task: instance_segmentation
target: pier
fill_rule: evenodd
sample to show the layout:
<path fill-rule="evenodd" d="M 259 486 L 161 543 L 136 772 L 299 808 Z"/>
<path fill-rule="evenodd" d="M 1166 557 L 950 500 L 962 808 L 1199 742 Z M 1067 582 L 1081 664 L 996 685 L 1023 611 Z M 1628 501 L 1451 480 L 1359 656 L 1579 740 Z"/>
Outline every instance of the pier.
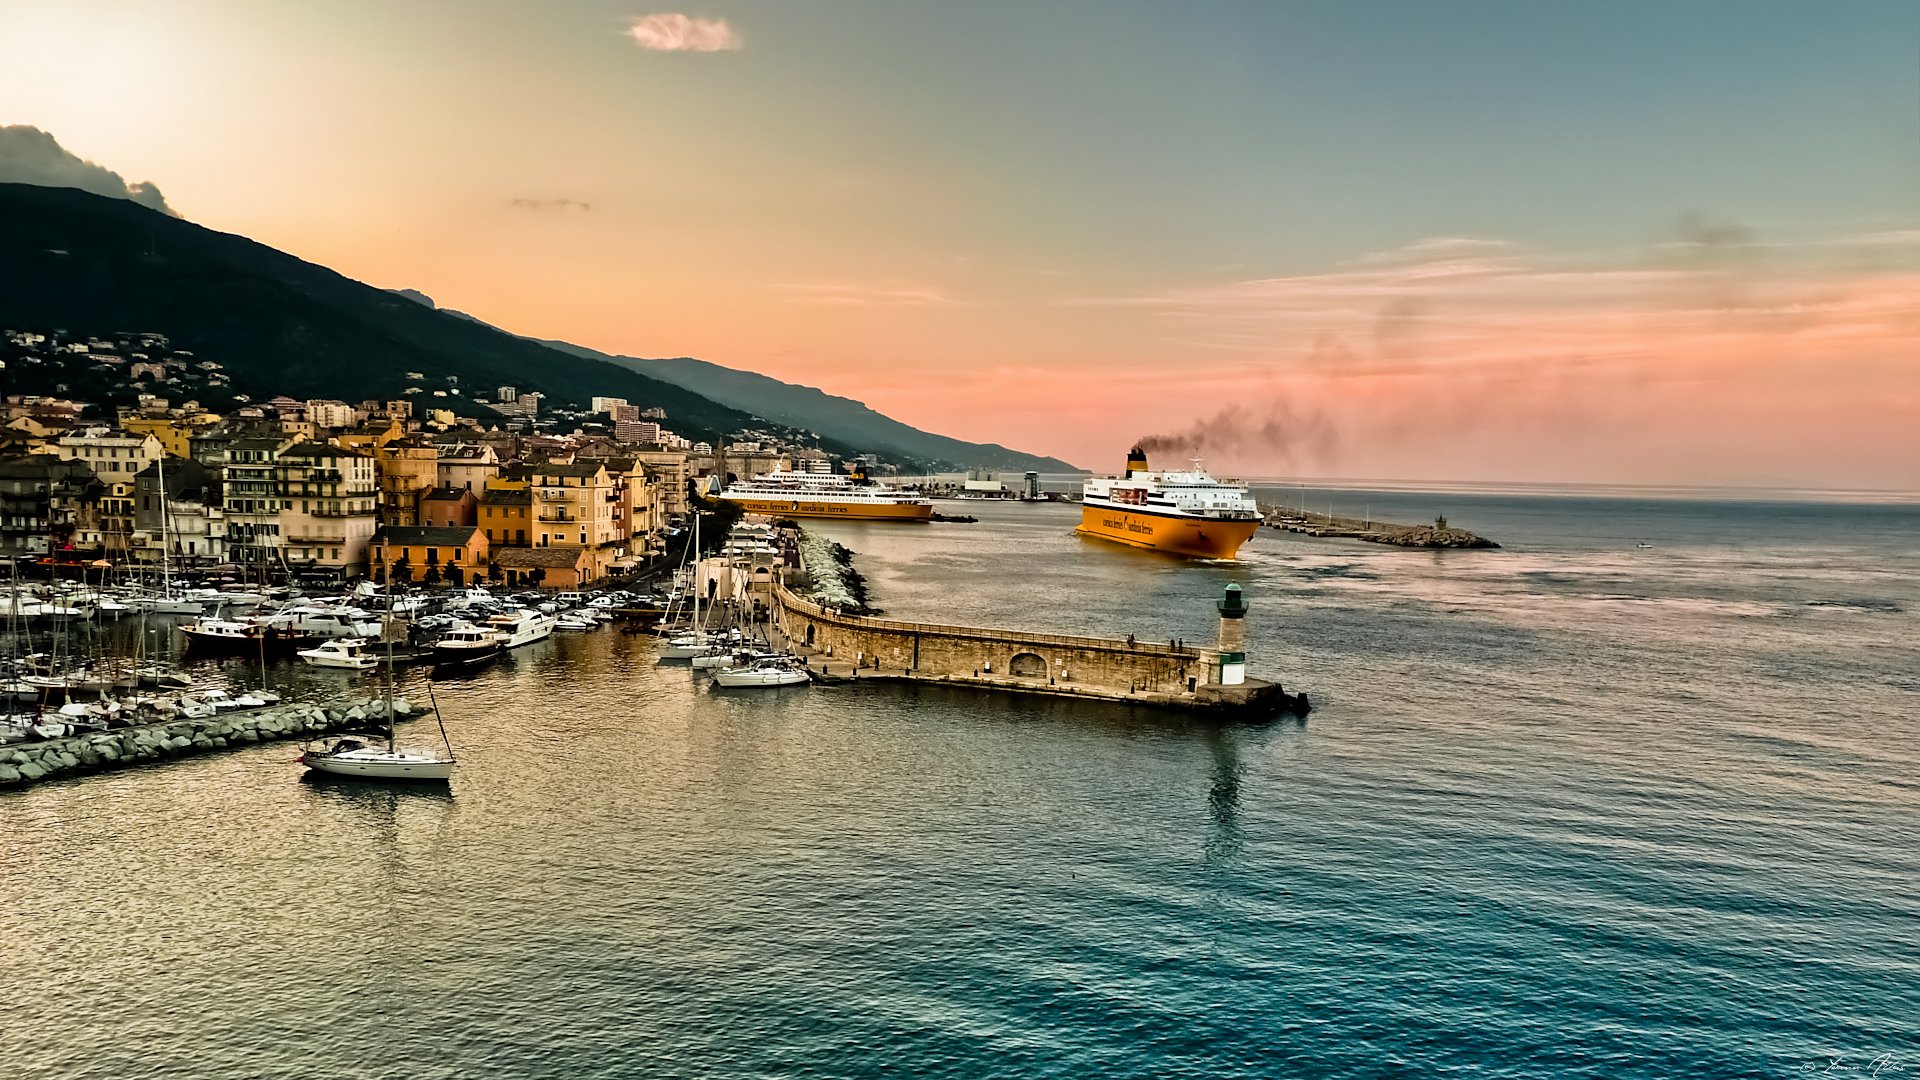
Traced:
<path fill-rule="evenodd" d="M 237 749 L 266 742 L 310 738 L 329 733 L 357 732 L 386 725 L 386 701 L 374 698 L 326 705 L 304 702 L 198 718 L 171 718 L 137 726 L 77 734 L 51 740 L 0 747 L 0 790 L 23 787 L 48 780 Z M 394 718 L 404 719 L 415 712 L 403 697 L 393 700 Z"/>
<path fill-rule="evenodd" d="M 772 622 L 775 629 L 821 681 L 891 680 L 973 687 L 986 690 L 1096 700 L 1251 717 L 1306 714 L 1310 706 L 1305 694 L 1289 694 L 1280 684 L 1245 676 L 1242 621 L 1247 609 L 1237 586 L 1231 586 L 1221 603 L 1221 634 L 1210 648 L 1182 642 L 1147 642 L 1129 638 L 1090 637 L 902 621 L 841 613 L 801 597 L 783 584 L 773 586 Z"/>
<path fill-rule="evenodd" d="M 1410 525 L 1316 513 L 1281 504 L 1262 508 L 1265 523 L 1270 527 L 1311 536 L 1354 539 L 1391 546 L 1432 549 L 1498 549 L 1500 544 L 1468 531 L 1447 526 L 1443 516 L 1432 525 Z"/>

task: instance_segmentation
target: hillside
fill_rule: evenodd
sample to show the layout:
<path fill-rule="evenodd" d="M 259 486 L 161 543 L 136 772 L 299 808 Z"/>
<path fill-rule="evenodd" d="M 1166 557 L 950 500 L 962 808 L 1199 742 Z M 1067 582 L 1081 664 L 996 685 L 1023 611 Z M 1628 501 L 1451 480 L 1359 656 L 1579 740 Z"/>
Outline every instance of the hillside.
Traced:
<path fill-rule="evenodd" d="M 691 437 L 761 426 L 748 413 L 721 405 L 673 383 L 646 377 L 623 365 L 569 355 L 473 321 L 446 314 L 247 239 L 207 229 L 130 202 L 71 189 L 0 183 L 0 327 L 88 332 L 153 331 L 167 335 L 175 346 L 224 363 L 236 390 L 254 395 L 359 399 L 399 397 L 410 384 L 406 372 L 423 372 L 433 386 L 453 375 L 467 396 L 505 384 L 539 391 L 561 402 L 585 402 L 593 395 L 611 395 L 667 410 L 671 427 Z M 435 398 L 434 405 L 479 412 L 462 398 Z"/>
<path fill-rule="evenodd" d="M 1060 459 L 1024 453 L 996 444 L 978 444 L 919 430 L 875 411 L 858 401 L 693 358 L 647 359 L 610 355 L 564 342 L 547 340 L 546 344 L 579 357 L 617 363 L 737 409 L 748 411 L 772 421 L 815 432 L 882 454 L 922 459 L 949 466 L 1051 472 L 1074 472 L 1077 468 Z"/>

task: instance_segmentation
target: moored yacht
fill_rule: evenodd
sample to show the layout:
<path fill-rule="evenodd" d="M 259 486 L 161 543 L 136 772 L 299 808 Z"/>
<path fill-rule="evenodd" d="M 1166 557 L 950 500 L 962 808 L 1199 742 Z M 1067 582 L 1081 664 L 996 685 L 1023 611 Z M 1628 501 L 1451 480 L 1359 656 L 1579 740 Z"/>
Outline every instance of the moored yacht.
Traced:
<path fill-rule="evenodd" d="M 366 670 L 378 667 L 380 660 L 368 651 L 369 641 L 362 638 L 333 638 L 322 642 L 313 648 L 299 651 L 297 655 L 310 666 L 356 670 Z"/>
<path fill-rule="evenodd" d="M 431 648 L 435 665 L 459 666 L 477 663 L 497 657 L 503 649 L 504 635 L 495 629 L 467 623 L 459 623 L 434 640 Z"/>
<path fill-rule="evenodd" d="M 383 780 L 450 781 L 454 761 L 450 754 L 445 756 L 430 750 L 405 750 L 394 747 L 390 736 L 385 746 L 371 745 L 361 738 L 345 737 L 335 739 L 317 749 L 307 749 L 299 759 L 302 764 L 318 772 L 345 777 Z"/>
<path fill-rule="evenodd" d="M 778 687 L 804 684 L 811 680 L 806 668 L 792 658 L 768 658 L 757 660 L 745 666 L 722 668 L 713 674 L 716 686 L 735 688 Z"/>
<path fill-rule="evenodd" d="M 547 638 L 551 635 L 556 621 L 553 615 L 526 609 L 511 613 L 492 616 L 486 624 L 503 635 L 502 648 L 511 649 Z"/>

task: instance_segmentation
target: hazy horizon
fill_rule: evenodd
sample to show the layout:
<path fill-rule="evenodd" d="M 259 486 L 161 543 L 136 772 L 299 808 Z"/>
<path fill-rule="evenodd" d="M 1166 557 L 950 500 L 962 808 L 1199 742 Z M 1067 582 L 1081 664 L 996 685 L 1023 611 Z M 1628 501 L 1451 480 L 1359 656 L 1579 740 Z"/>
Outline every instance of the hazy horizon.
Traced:
<path fill-rule="evenodd" d="M 848 396 L 916 427 L 1112 470 L 1137 437 L 1198 433 L 1217 471 L 1470 482 L 1920 491 L 1920 207 L 1920 8 L 1897 2 L 1559 5 L 1471 2 L 964 5 L 746 0 L 681 13 L 595 0 L 537 6 L 502 2 L 264 6 L 224 0 L 135 3 L 6 4 L 16 62 L 0 72 L 0 122 L 50 133 L 66 156 L 24 136 L 0 143 L 0 179 L 106 185 L 210 228 L 238 233 L 380 287 L 415 289 L 506 330 L 632 356 L 691 356 Z"/>

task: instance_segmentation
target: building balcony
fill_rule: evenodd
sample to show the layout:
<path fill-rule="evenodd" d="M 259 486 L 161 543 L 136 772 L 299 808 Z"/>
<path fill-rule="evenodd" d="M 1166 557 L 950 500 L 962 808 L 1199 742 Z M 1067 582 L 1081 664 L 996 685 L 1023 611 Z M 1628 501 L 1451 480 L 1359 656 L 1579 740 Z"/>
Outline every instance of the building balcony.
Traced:
<path fill-rule="evenodd" d="M 543 509 L 538 516 L 538 520 L 542 522 L 576 524 L 582 520 L 576 515 L 569 514 L 564 511 Z"/>

